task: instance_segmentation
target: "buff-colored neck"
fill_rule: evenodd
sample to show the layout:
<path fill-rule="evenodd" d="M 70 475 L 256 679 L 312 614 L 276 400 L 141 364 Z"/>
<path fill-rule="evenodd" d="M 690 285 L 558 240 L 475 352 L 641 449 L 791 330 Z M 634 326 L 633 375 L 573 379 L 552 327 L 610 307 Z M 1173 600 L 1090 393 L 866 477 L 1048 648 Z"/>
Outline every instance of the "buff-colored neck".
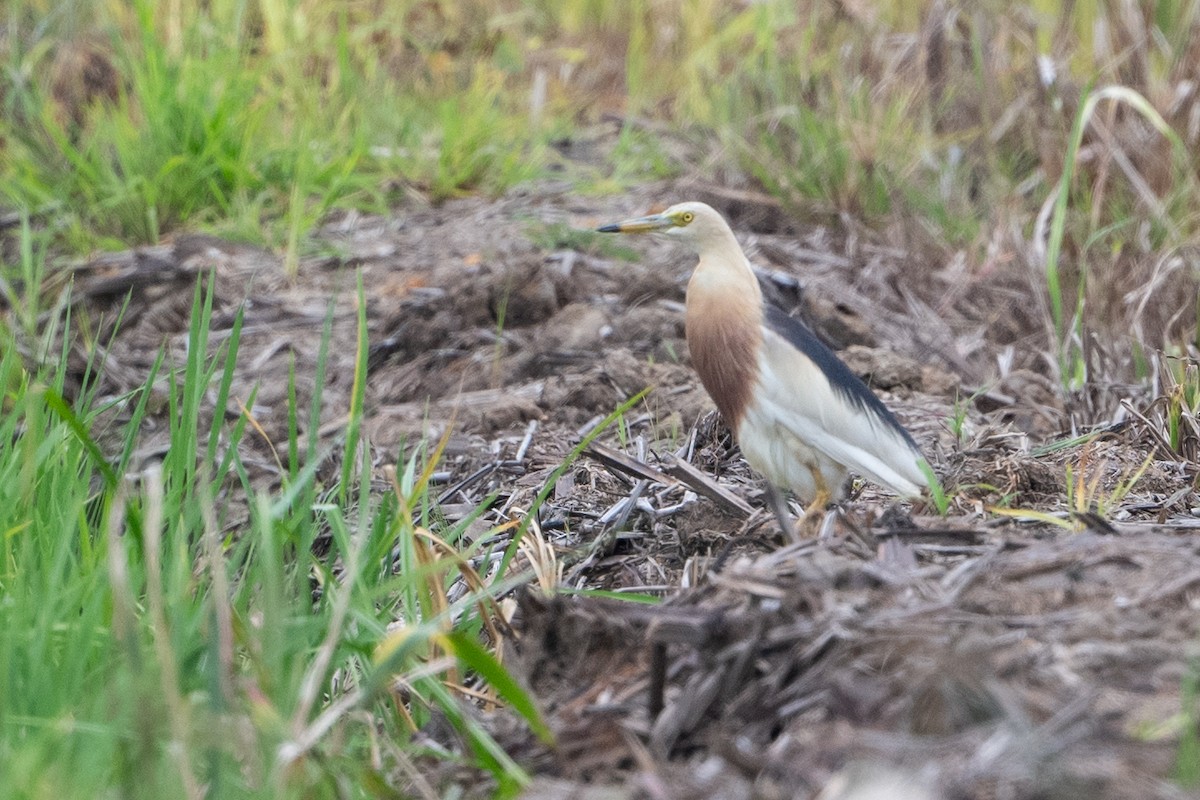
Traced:
<path fill-rule="evenodd" d="M 688 302 L 703 300 L 702 295 L 711 295 L 714 301 L 741 301 L 734 304 L 750 306 L 745 311 L 753 311 L 756 319 L 761 315 L 762 294 L 756 277 L 740 246 L 727 226 L 722 225 L 723 230 L 715 230 L 697 242 L 700 260 L 689 282 L 688 291 Z"/>
<path fill-rule="evenodd" d="M 693 362 L 706 388 L 732 428 L 737 430 L 751 396 L 758 372 L 757 359 L 762 340 L 762 294 L 753 270 L 730 232 L 725 240 L 711 242 L 701 253 L 701 259 L 688 284 L 686 324 L 688 342 Z"/>

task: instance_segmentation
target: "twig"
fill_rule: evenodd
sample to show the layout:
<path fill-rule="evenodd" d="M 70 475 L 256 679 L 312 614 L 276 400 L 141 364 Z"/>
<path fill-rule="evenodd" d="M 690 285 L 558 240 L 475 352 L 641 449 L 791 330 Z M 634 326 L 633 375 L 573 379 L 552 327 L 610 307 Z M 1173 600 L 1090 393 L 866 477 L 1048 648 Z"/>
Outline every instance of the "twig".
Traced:
<path fill-rule="evenodd" d="M 532 419 L 528 423 L 524 437 L 514 457 L 514 461 L 518 463 L 523 463 L 534 436 L 539 426 L 538 419 Z"/>
<path fill-rule="evenodd" d="M 667 473 L 681 480 L 700 494 L 712 500 L 726 510 L 743 517 L 749 517 L 754 513 L 754 509 L 742 499 L 720 485 L 710 477 L 686 461 L 668 455 L 663 458 Z"/>
<path fill-rule="evenodd" d="M 598 442 L 592 442 L 585 451 L 592 458 L 610 468 L 614 469 L 638 479 L 668 486 L 678 485 L 678 481 L 669 475 L 648 465 L 641 460 Z"/>
<path fill-rule="evenodd" d="M 485 465 L 445 490 L 438 497 L 437 502 L 440 506 L 448 503 L 453 496 L 479 481 L 497 470 L 502 462 L 494 461 Z"/>

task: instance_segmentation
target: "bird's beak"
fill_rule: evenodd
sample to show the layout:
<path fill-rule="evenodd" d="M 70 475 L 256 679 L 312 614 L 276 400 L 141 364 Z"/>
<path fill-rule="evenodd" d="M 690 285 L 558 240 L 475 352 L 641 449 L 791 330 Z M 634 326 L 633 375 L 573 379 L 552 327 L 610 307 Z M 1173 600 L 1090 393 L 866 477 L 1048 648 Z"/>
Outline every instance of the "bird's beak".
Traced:
<path fill-rule="evenodd" d="M 626 220 L 621 222 L 608 224 L 598 227 L 595 231 L 606 233 L 640 233 L 660 231 L 676 226 L 674 220 L 670 217 L 663 214 L 657 214 Z"/>

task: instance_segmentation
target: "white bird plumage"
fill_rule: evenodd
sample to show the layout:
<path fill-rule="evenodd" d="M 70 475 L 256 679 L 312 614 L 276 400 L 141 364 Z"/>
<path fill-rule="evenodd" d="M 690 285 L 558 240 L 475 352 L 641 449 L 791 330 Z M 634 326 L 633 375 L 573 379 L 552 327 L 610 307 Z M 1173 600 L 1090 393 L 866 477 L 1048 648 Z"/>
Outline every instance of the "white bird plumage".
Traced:
<path fill-rule="evenodd" d="M 759 361 L 758 391 L 746 410 L 746 418 L 738 428 L 739 442 L 748 462 L 776 485 L 789 487 L 804 499 L 811 500 L 819 491 L 809 469 L 796 469 L 797 464 L 818 464 L 827 490 L 835 495 L 846 479 L 848 470 L 905 496 L 918 496 L 926 481 L 919 465 L 921 456 L 903 430 L 869 406 L 860 406 L 835 390 L 831 381 L 812 360 L 798 356 L 796 349 L 769 329 L 764 336 L 764 349 Z M 775 479 L 786 469 L 787 480 Z"/>

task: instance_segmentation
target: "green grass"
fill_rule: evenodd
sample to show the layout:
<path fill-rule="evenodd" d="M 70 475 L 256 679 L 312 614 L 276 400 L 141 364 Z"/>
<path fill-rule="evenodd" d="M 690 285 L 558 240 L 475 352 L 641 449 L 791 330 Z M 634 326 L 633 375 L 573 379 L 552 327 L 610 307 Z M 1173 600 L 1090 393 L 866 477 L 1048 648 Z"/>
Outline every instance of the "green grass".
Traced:
<path fill-rule="evenodd" d="M 1065 151 L 1064 168 L 1052 195 L 1053 203 L 1045 260 L 1046 284 L 1058 346 L 1057 353 L 1059 380 L 1070 391 L 1081 391 L 1088 382 L 1087 362 L 1083 349 L 1086 337 L 1088 265 L 1087 258 L 1080 258 L 1077 269 L 1076 288 L 1072 315 L 1068 318 L 1061 277 L 1061 258 L 1071 194 L 1075 183 L 1076 167 L 1085 131 L 1102 102 L 1127 105 L 1166 140 L 1182 166 L 1180 182 L 1187 186 L 1187 194 L 1195 196 L 1199 187 L 1188 165 L 1187 146 L 1152 105 L 1134 89 L 1122 86 L 1108 86 L 1095 91 L 1085 90 Z M 1177 243 L 1182 235 L 1156 196 L 1146 196 L 1145 202 L 1170 232 L 1170 238 Z M 1121 225 L 1112 225 L 1091 234 L 1087 242 L 1105 241 L 1121 231 Z M 1155 238 L 1160 248 L 1166 234 L 1159 233 Z"/>
<path fill-rule="evenodd" d="M 1182 693 L 1182 704 L 1180 742 L 1176 758 L 1175 779 L 1182 787 L 1193 789 L 1200 787 L 1200 667 L 1194 662 L 1183 680 Z"/>
<path fill-rule="evenodd" d="M 335 208 L 350 207 L 381 212 L 406 191 L 440 200 L 470 191 L 498 192 L 539 173 L 541 139 L 526 127 L 522 104 L 504 90 L 503 71 L 492 63 L 481 64 L 446 87 L 402 85 L 392 76 L 369 73 L 361 62 L 372 55 L 355 45 L 364 32 L 340 26 L 332 13 L 325 44 L 333 52 L 263 55 L 239 7 L 193 8 L 174 39 L 150 0 L 140 0 L 126 18 L 108 18 L 98 11 L 97 25 L 122 27 L 122 36 L 95 48 L 71 42 L 28 42 L 39 26 L 18 24 L 8 42 L 9 76 L 30 76 L 38 68 L 59 63 L 46 54 L 51 46 L 70 65 L 74 48 L 110 66 L 115 98 L 78 96 L 86 91 L 77 87 L 65 101 L 55 81 L 12 80 L 0 90 L 6 111 L 0 119 L 0 145 L 6 156 L 0 175 L 0 204 L 26 209 L 60 230 L 67 245 L 75 249 L 152 242 L 180 226 L 203 226 L 284 249 L 288 269 L 293 272 L 309 231 Z"/>
<path fill-rule="evenodd" d="M 948 514 L 953 497 L 945 488 L 928 462 L 922 458 L 918 465 L 926 479 L 929 489 L 930 499 L 938 515 L 944 517 Z"/>
<path fill-rule="evenodd" d="M 1194 459 L 1200 451 L 1200 365 L 1194 360 L 1176 357 L 1164 359 L 1168 381 L 1162 396 L 1156 400 L 1154 411 L 1159 419 L 1162 439 L 1173 452 L 1187 459 Z"/>
<path fill-rule="evenodd" d="M 211 391 L 223 408 L 237 360 L 240 323 L 235 323 L 222 351 L 207 355 L 211 297 L 197 288 L 185 364 L 160 359 L 154 372 L 176 374 L 169 400 L 170 448 L 161 463 L 141 468 L 131 459 L 152 383 L 117 402 L 128 410 L 127 421 L 97 437 L 106 408 L 87 388 L 67 402 L 64 361 L 42 370 L 22 363 L 9 328 L 0 328 L 0 375 L 5 377 L 0 435 L 0 749 L 8 797 L 280 797 L 340 797 L 348 780 L 356 797 L 393 796 L 409 784 L 412 764 L 424 751 L 413 735 L 433 714 L 446 720 L 462 739 L 461 752 L 441 753 L 490 777 L 498 795 L 510 794 L 525 781 L 524 772 L 498 747 L 452 686 L 466 681 L 522 714 L 540 735 L 548 736 L 531 701 L 490 653 L 492 595 L 512 585 L 507 573 L 485 586 L 455 549 L 431 536 L 433 505 L 426 489 L 441 447 L 421 451 L 402 466 L 394 491 L 381 497 L 370 492 L 370 447 L 361 429 L 365 355 L 360 359 L 344 444 L 348 454 L 337 486 L 320 487 L 313 476 L 326 455 L 314 436 L 299 437 L 300 419 L 317 411 L 291 406 L 285 485 L 274 495 L 255 491 L 237 452 L 248 422 L 244 416 L 211 429 L 201 423 L 200 402 Z M 466 578 L 475 588 L 455 603 L 446 599 L 450 584 Z M 245 523 L 227 498 L 246 497 Z"/>

